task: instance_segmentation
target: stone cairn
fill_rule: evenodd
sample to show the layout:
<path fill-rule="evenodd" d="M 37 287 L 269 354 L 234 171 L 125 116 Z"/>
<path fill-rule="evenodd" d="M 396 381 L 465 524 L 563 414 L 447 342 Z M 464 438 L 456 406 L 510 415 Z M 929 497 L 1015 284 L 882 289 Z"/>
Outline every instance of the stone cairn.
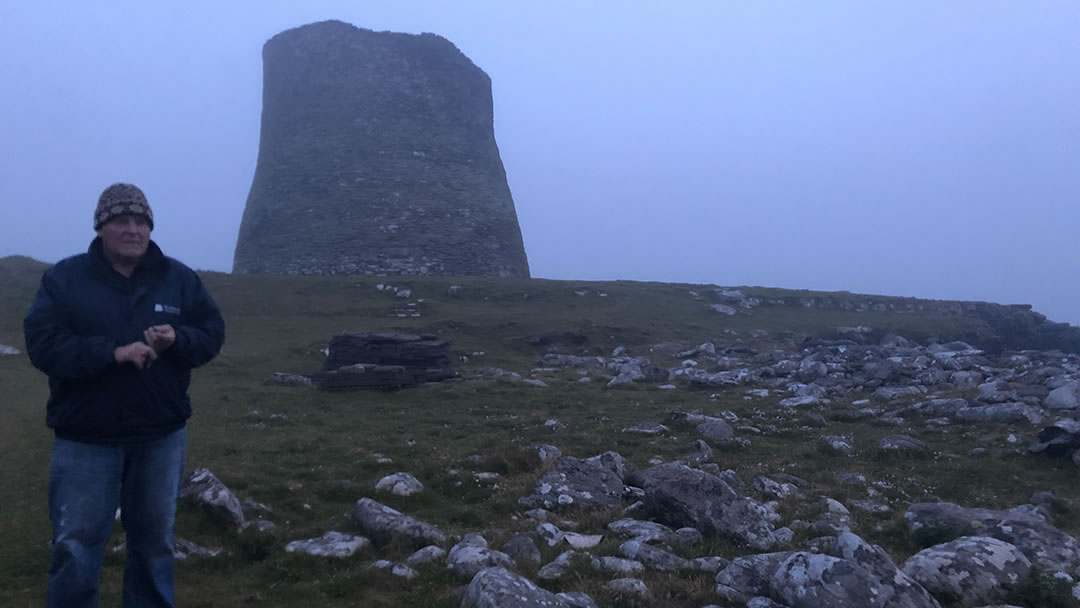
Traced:
<path fill-rule="evenodd" d="M 325 388 L 381 387 L 390 388 L 410 386 L 426 382 L 437 382 L 456 376 L 450 365 L 449 353 L 450 343 L 430 334 L 415 335 L 391 333 L 345 333 L 332 338 L 328 348 L 328 355 L 322 371 L 311 376 L 312 384 Z"/>

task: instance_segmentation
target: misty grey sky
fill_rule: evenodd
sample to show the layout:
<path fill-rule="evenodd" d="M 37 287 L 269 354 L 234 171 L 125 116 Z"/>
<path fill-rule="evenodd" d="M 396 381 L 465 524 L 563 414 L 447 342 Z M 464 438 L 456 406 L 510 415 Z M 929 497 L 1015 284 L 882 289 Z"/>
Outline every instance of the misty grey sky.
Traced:
<path fill-rule="evenodd" d="M 180 3 L 1 0 L 0 10 L 0 255 L 23 254 L 51 262 L 86 249 L 97 195 L 112 181 L 132 181 L 146 190 L 157 219 L 154 238 L 168 253 L 197 268 L 228 271 L 256 159 L 261 111 L 261 47 L 268 38 L 285 29 L 332 17 L 374 30 L 433 32 L 448 38 L 493 78 L 495 129 L 534 277 L 565 279 L 626 279 L 785 287 L 1031 304 L 1052 319 L 1080 324 L 1080 20 L 1080 1 L 918 1 L 902 2 L 546 1 L 192 1 Z"/>

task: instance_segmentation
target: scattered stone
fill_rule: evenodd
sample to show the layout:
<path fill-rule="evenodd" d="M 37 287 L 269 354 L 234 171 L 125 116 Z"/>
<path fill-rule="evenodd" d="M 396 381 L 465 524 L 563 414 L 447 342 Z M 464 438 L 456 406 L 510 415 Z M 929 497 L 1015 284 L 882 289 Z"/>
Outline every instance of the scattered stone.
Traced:
<path fill-rule="evenodd" d="M 286 545 L 286 551 L 290 553 L 299 553 L 321 557 L 345 558 L 353 555 L 370 544 L 369 540 L 365 537 L 346 534 L 334 531 L 330 531 L 317 538 L 293 541 Z"/>
<path fill-rule="evenodd" d="M 629 559 L 636 560 L 651 570 L 664 571 L 671 571 L 690 568 L 690 563 L 685 559 L 663 550 L 636 540 L 631 540 L 620 544 L 619 553 Z"/>
<path fill-rule="evenodd" d="M 378 546 L 384 546 L 395 538 L 400 538 L 409 544 L 420 547 L 432 544 L 440 545 L 446 542 L 446 536 L 436 527 L 408 516 L 369 498 L 361 498 L 354 506 L 349 516 L 351 521 L 356 525 Z"/>
<path fill-rule="evenodd" d="M 594 570 L 606 575 L 617 575 L 636 574 L 644 572 L 645 566 L 640 562 L 632 559 L 609 556 L 595 557 L 591 559 L 591 565 Z"/>
<path fill-rule="evenodd" d="M 447 555 L 447 551 L 435 545 L 430 545 L 412 553 L 405 561 L 406 564 L 413 567 L 440 560 Z"/>
<path fill-rule="evenodd" d="M 921 441 L 913 437 L 902 434 L 898 434 L 882 438 L 878 443 L 878 450 L 911 453 L 918 453 L 926 450 L 925 444 Z"/>
<path fill-rule="evenodd" d="M 214 557 L 220 554 L 224 550 L 220 548 L 207 548 L 181 538 L 175 538 L 174 543 L 173 555 L 175 560 L 185 560 L 194 557 Z"/>
<path fill-rule="evenodd" d="M 288 386 L 313 386 L 313 382 L 311 378 L 307 376 L 281 372 L 274 372 L 271 378 L 272 382 L 276 384 Z"/>
<path fill-rule="evenodd" d="M 674 527 L 693 527 L 706 536 L 721 535 L 733 537 L 754 549 L 766 549 L 777 543 L 771 522 L 771 511 L 759 502 L 739 494 L 724 480 L 703 471 L 692 469 L 680 463 L 669 463 L 634 473 L 627 477 L 630 483 L 644 489 L 646 506 L 658 521 Z"/>
<path fill-rule="evenodd" d="M 580 554 L 574 550 L 569 550 L 559 555 L 551 562 L 543 566 L 538 572 L 537 577 L 543 580 L 556 580 L 560 579 L 573 570 L 573 560 Z M 493 605 L 492 608 L 497 608 Z"/>
<path fill-rule="evenodd" d="M 571 532 L 567 532 L 562 536 L 565 543 L 576 549 L 587 549 L 595 547 L 602 541 L 604 535 L 585 535 Z"/>
<path fill-rule="evenodd" d="M 482 570 L 473 577 L 465 592 L 460 608 L 571 608 L 572 604 L 550 592 L 539 587 L 527 579 L 504 568 L 495 567 Z"/>
<path fill-rule="evenodd" d="M 954 533 L 957 537 L 970 536 L 988 536 L 1014 545 L 1033 563 L 1048 571 L 1075 572 L 1080 565 L 1080 541 L 1055 527 L 1037 510 L 1020 507 L 1003 511 L 962 507 L 954 503 L 916 503 L 903 514 L 912 533 L 928 530 L 937 533 L 944 531 Z"/>
<path fill-rule="evenodd" d="M 181 487 L 178 498 L 190 500 L 208 509 L 216 518 L 232 525 L 239 529 L 246 520 L 239 500 L 212 472 L 205 468 L 200 468 L 193 472 Z"/>
<path fill-rule="evenodd" d="M 639 579 L 631 578 L 619 578 L 611 581 L 606 584 L 607 588 L 619 594 L 640 598 L 644 598 L 648 596 L 648 589 L 645 583 Z"/>
<path fill-rule="evenodd" d="M 513 568 L 514 562 L 510 556 L 502 552 L 489 549 L 487 542 L 481 535 L 469 533 L 451 549 L 447 557 L 447 569 L 461 577 L 470 579 L 482 570 L 489 568 Z"/>
<path fill-rule="evenodd" d="M 854 453 L 854 446 L 850 440 L 841 436 L 830 435 L 822 437 L 822 444 L 825 449 L 842 455 L 849 456 Z"/>
<path fill-rule="evenodd" d="M 725 441 L 733 439 L 735 435 L 733 429 L 727 422 L 720 420 L 712 420 L 714 421 L 704 422 L 697 426 L 697 430 L 705 439 L 713 441 Z"/>
<path fill-rule="evenodd" d="M 1015 546 L 995 538 L 976 536 L 968 536 L 922 550 L 907 560 L 903 566 L 902 570 L 935 596 L 953 598 L 964 606 L 978 606 L 1003 600 L 1013 590 L 1025 582 L 1032 567 L 1031 561 Z"/>
<path fill-rule="evenodd" d="M 621 505 L 624 488 L 623 480 L 613 471 L 599 463 L 586 461 L 571 457 L 564 457 L 559 460 L 555 469 L 544 474 L 537 482 L 532 493 L 519 499 L 519 503 L 527 507 L 551 509 L 574 507 L 579 508 L 613 508 Z"/>
<path fill-rule="evenodd" d="M 419 574 L 417 571 L 405 564 L 384 560 L 377 560 L 371 566 L 373 569 L 381 571 L 396 577 L 408 580 L 416 578 Z"/>
<path fill-rule="evenodd" d="M 1051 391 L 1045 400 L 1045 406 L 1050 409 L 1056 410 L 1067 409 L 1073 410 L 1080 409 L 1080 382 L 1069 382 Z"/>
<path fill-rule="evenodd" d="M 637 425 L 623 429 L 623 433 L 631 433 L 652 436 L 667 434 L 671 431 L 665 426 L 658 423 L 642 423 Z"/>
<path fill-rule="evenodd" d="M 542 557 L 539 549 L 533 537 L 527 534 L 516 534 L 507 541 L 502 547 L 502 551 L 513 559 L 516 564 L 521 565 L 530 565 L 534 567 L 539 567 L 542 561 Z"/>
<path fill-rule="evenodd" d="M 382 478 L 375 484 L 375 489 L 379 491 L 389 492 L 398 496 L 410 496 L 422 492 L 424 488 L 423 484 L 413 476 L 406 472 L 399 472 Z"/>

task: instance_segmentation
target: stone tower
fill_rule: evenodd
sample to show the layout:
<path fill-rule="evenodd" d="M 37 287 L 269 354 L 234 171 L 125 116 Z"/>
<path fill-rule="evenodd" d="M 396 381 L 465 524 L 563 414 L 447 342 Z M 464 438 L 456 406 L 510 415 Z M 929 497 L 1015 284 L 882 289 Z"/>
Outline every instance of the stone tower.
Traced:
<path fill-rule="evenodd" d="M 366 30 L 338 21 L 327 21 L 295 28 L 276 35 L 265 44 L 262 124 L 257 164 L 239 232 L 233 267 L 234 273 L 479 275 L 529 277 L 529 269 L 517 217 L 494 135 L 491 79 L 445 38 L 432 34 L 414 35 Z"/>

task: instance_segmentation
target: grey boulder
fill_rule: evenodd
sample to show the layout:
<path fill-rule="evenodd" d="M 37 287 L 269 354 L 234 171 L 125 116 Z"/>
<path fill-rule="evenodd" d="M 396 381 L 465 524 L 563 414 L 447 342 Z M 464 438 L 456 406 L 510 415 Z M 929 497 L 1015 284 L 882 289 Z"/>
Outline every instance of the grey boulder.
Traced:
<path fill-rule="evenodd" d="M 626 558 L 638 561 L 650 570 L 663 571 L 672 571 L 691 568 L 689 561 L 662 549 L 635 540 L 631 540 L 620 544 L 619 553 Z"/>
<path fill-rule="evenodd" d="M 885 584 L 859 566 L 847 560 L 827 555 L 797 552 L 782 562 L 770 582 L 770 596 L 793 608 L 818 608 L 826 606 L 833 608 L 884 608 L 886 604 Z"/>
<path fill-rule="evenodd" d="M 564 508 L 613 508 L 621 505 L 624 486 L 623 481 L 617 473 L 600 462 L 591 462 L 571 457 L 564 457 L 559 460 L 555 469 L 544 474 L 537 482 L 532 493 L 519 499 L 519 503 L 527 507 L 551 509 Z"/>
<path fill-rule="evenodd" d="M 917 533 L 922 530 L 954 532 L 956 537 L 969 536 L 988 536 L 1014 545 L 1032 562 L 1049 571 L 1075 572 L 1080 563 L 1080 541 L 1054 526 L 1035 510 L 1030 507 L 1019 507 L 1004 511 L 964 507 L 951 503 L 938 503 L 918 503 L 911 506 L 904 516 L 911 531 Z"/>
<path fill-rule="evenodd" d="M 205 468 L 200 468 L 192 473 L 183 485 L 179 494 L 179 498 L 190 500 L 205 507 L 217 518 L 238 528 L 242 526 L 245 520 L 243 510 L 239 500 L 212 472 Z"/>
<path fill-rule="evenodd" d="M 350 513 L 350 520 L 356 525 L 378 546 L 385 545 L 395 538 L 401 538 L 410 545 L 420 547 L 431 545 L 443 545 L 446 541 L 446 537 L 439 529 L 432 525 L 403 514 L 370 498 L 361 498 L 354 506 Z"/>
<path fill-rule="evenodd" d="M 771 521 L 772 513 L 765 505 L 737 493 L 728 483 L 716 476 L 678 463 L 667 463 L 633 473 L 627 478 L 630 483 L 645 490 L 644 503 L 649 512 L 660 522 L 676 528 L 693 527 L 706 536 L 719 535 L 731 537 L 753 549 L 766 550 L 778 543 Z"/>
<path fill-rule="evenodd" d="M 300 553 L 315 556 L 341 558 L 349 557 L 370 544 L 369 540 L 361 536 L 355 536 L 334 531 L 330 531 L 317 538 L 293 541 L 286 545 L 286 551 L 290 553 Z"/>
<path fill-rule="evenodd" d="M 527 579 L 511 572 L 504 568 L 495 567 L 482 570 L 475 575 L 466 589 L 460 608 L 571 608 L 572 604 L 556 595 L 539 587 Z"/>
<path fill-rule="evenodd" d="M 994 538 L 978 536 L 968 536 L 925 549 L 908 559 L 903 566 L 903 571 L 936 596 L 953 598 L 962 607 L 975 607 L 1001 600 L 1027 579 L 1032 566 L 1031 561 L 1014 545 Z"/>
<path fill-rule="evenodd" d="M 462 541 L 455 545 L 450 551 L 447 557 L 447 568 L 462 578 L 472 578 L 482 570 L 495 567 L 510 569 L 514 564 L 513 559 L 505 553 L 489 549 L 487 542 L 482 536 L 475 534 L 466 534 Z"/>

